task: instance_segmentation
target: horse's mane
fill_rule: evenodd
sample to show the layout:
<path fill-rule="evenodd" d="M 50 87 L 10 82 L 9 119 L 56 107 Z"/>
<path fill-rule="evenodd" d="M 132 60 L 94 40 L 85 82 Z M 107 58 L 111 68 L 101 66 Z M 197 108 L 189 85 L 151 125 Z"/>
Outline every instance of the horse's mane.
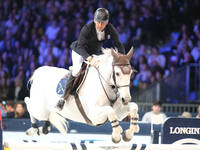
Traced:
<path fill-rule="evenodd" d="M 101 62 L 99 63 L 104 63 L 109 61 L 113 61 L 112 50 L 112 48 L 103 48 L 101 49 L 102 53 L 102 54 L 97 56 L 96 54 L 95 57 L 95 58 L 99 60 Z"/>
<path fill-rule="evenodd" d="M 112 54 L 112 48 L 102 48 L 101 51 L 102 51 L 104 55 L 111 56 Z"/>

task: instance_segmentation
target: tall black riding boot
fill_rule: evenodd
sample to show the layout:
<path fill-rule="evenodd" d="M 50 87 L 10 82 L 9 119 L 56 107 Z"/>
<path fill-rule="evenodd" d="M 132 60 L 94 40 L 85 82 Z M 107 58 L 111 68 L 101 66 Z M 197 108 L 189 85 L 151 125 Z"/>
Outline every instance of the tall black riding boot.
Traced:
<path fill-rule="evenodd" d="M 71 88 L 75 79 L 74 75 L 73 77 L 71 73 L 68 79 L 66 84 L 64 93 L 61 98 L 58 102 L 56 106 L 59 110 L 63 110 L 62 109 L 65 103 L 65 99 L 64 98 L 67 93 L 72 93 L 68 90 L 71 90 Z"/>

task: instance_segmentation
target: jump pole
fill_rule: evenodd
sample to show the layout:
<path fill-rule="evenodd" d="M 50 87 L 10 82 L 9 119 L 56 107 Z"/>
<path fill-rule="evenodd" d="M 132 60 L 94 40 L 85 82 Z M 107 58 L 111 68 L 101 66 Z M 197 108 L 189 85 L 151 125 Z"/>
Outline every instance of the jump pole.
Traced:
<path fill-rule="evenodd" d="M 175 144 L 129 144 L 125 145 L 113 144 L 103 144 L 97 143 L 93 144 L 85 143 L 62 143 L 36 142 L 21 142 L 12 141 L 4 143 L 4 144 L 8 146 L 9 150 L 113 150 L 111 149 L 116 150 L 200 150 L 200 145 L 184 144 L 185 145 Z"/>

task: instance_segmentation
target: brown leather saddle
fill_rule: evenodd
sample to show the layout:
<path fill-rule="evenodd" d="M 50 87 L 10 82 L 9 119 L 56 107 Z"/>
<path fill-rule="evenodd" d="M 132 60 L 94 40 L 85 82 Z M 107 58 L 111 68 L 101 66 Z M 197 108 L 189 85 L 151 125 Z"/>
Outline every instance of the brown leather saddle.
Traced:
<path fill-rule="evenodd" d="M 64 98 L 65 99 L 67 99 L 70 94 L 75 95 L 77 88 L 83 83 L 88 71 L 87 72 L 88 65 L 85 63 L 83 63 L 81 68 L 77 76 L 74 80 L 74 81 L 71 86 L 70 90 L 66 91 Z"/>

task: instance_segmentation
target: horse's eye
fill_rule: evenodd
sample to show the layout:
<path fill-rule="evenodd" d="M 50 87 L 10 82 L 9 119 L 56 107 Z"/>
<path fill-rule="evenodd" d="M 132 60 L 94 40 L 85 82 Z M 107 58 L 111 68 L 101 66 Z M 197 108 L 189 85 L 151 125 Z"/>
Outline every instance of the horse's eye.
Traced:
<path fill-rule="evenodd" d="M 115 85 L 111 85 L 111 88 L 114 89 L 115 89 Z"/>
<path fill-rule="evenodd" d="M 117 76 L 121 75 L 117 72 L 116 75 Z"/>

